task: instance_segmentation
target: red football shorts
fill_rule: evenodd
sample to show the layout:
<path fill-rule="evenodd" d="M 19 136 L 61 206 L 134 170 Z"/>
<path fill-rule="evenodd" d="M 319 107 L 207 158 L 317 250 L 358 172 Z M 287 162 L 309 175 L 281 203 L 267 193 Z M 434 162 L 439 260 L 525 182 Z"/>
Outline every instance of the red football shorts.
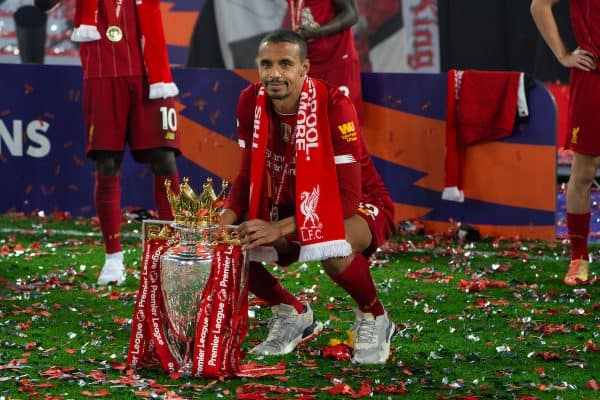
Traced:
<path fill-rule="evenodd" d="M 148 83 L 144 77 L 118 77 L 116 78 L 95 78 L 85 79 L 83 85 L 83 94 L 84 116 L 86 127 L 86 152 L 88 156 L 93 158 L 93 152 L 101 150 L 110 151 L 123 151 L 127 143 L 136 159 L 136 151 L 158 148 L 172 148 L 179 154 L 180 140 L 177 128 L 177 114 L 173 98 L 149 100 L 148 95 Z"/>
<path fill-rule="evenodd" d="M 363 105 L 361 83 L 360 64 L 360 60 L 350 60 L 350 61 L 342 63 L 337 66 L 310 66 L 309 76 L 321 79 L 333 86 L 338 88 L 350 98 L 355 107 L 359 121 L 362 122 L 363 114 Z"/>
<path fill-rule="evenodd" d="M 385 243 L 392 235 L 394 231 L 393 204 L 389 199 L 387 200 L 383 199 L 380 201 L 376 200 L 376 201 L 371 200 L 370 202 L 360 202 L 358 210 L 358 215 L 362 217 L 368 224 L 373 237 L 371 244 L 362 254 L 367 258 L 369 258 L 376 251 L 378 247 Z"/>
<path fill-rule="evenodd" d="M 569 116 L 569 121 L 567 135 L 567 147 L 577 153 L 597 156 L 600 155 L 600 118 L 598 115 L 600 108 L 600 72 L 595 71 L 587 72 L 575 69 L 572 69 L 570 83 Z"/>

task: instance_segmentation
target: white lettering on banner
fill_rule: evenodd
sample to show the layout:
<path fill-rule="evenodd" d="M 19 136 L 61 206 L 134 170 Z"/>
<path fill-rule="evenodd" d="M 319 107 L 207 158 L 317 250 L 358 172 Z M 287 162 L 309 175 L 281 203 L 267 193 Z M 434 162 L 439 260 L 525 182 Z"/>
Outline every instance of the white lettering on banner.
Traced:
<path fill-rule="evenodd" d="M 158 344 L 162 346 L 164 344 L 160 330 L 159 324 L 160 322 L 159 318 L 153 318 L 152 320 L 153 328 L 153 332 L 152 336 L 154 336 L 157 341 Z"/>
<path fill-rule="evenodd" d="M 216 367 L 216 363 L 218 354 L 218 349 L 219 343 L 221 339 L 220 336 L 213 336 L 213 341 L 211 345 L 211 357 L 208 362 L 208 365 L 215 367 Z"/>
<path fill-rule="evenodd" d="M 160 346 L 165 345 L 162 339 L 162 335 L 159 327 L 160 319 L 154 316 L 158 315 L 157 293 L 159 289 L 159 285 L 151 285 L 150 300 L 151 312 L 153 316 L 152 321 L 153 330 L 152 335 L 157 341 Z"/>
<path fill-rule="evenodd" d="M 145 309 L 145 303 L 147 296 L 148 287 L 147 282 L 148 281 L 144 280 L 142 292 L 138 306 L 139 306 L 139 310 L 143 312 L 144 307 Z"/>
<path fill-rule="evenodd" d="M 257 139 L 259 138 L 260 123 L 260 119 L 262 111 L 262 110 L 258 105 L 257 107 L 256 105 L 254 114 L 253 133 L 253 138 L 252 145 L 253 149 L 258 147 L 258 143 Z M 259 91 L 258 96 L 264 96 L 265 94 L 265 90 L 264 86 L 262 86 Z"/>
<path fill-rule="evenodd" d="M 152 264 L 151 268 L 155 270 L 158 265 L 158 261 L 159 263 L 162 252 L 162 246 L 158 248 L 152 256 L 151 258 L 152 260 Z"/>
<path fill-rule="evenodd" d="M 253 132 L 253 140 L 252 145 L 253 149 L 258 147 L 257 139 L 258 141 L 259 135 L 260 124 L 261 108 L 256 106 L 254 115 Z"/>
<path fill-rule="evenodd" d="M 219 344 L 221 341 L 221 334 L 223 323 L 225 316 L 224 310 L 225 306 L 224 302 L 220 301 L 218 304 L 218 308 L 215 323 L 214 328 L 212 332 L 213 336 L 213 340 L 211 346 L 210 358 L 207 364 L 211 366 L 216 366 L 218 355 Z"/>
<path fill-rule="evenodd" d="M 295 131 L 296 143 L 296 150 L 305 154 L 304 156 L 306 160 L 310 160 L 310 148 L 319 148 L 319 133 L 316 128 L 317 122 L 316 113 L 317 107 L 316 90 L 312 81 L 309 81 L 308 93 L 302 91 L 298 112 L 298 118 Z"/>
<path fill-rule="evenodd" d="M 137 364 L 137 356 L 140 352 L 141 343 L 143 336 L 143 325 L 142 323 L 138 323 L 136 328 L 136 332 L 134 342 L 134 350 L 131 354 L 136 355 L 134 359 L 135 360 L 134 364 Z"/>
<path fill-rule="evenodd" d="M 322 229 L 307 229 L 305 228 L 300 231 L 302 238 L 303 241 L 307 242 L 317 240 L 323 240 L 323 234 Z"/>
<path fill-rule="evenodd" d="M 402 3 L 404 19 L 404 25 L 406 32 L 406 43 L 407 47 L 406 68 L 406 72 L 431 72 L 435 73 L 440 71 L 438 5 L 438 0 L 404 0 Z"/>
<path fill-rule="evenodd" d="M 205 352 L 206 340 L 209 330 L 210 310 L 210 304 L 212 301 L 212 296 L 208 294 L 207 300 L 207 304 L 205 308 L 202 320 L 202 324 L 201 331 L 198 344 L 198 358 L 197 362 L 199 374 L 201 377 L 204 367 Z"/>
<path fill-rule="evenodd" d="M 224 310 L 225 306 L 225 302 L 219 302 L 218 307 L 217 314 L 215 322 L 215 328 L 212 333 L 216 335 L 218 335 L 221 333 L 223 321 L 225 317 Z"/>
<path fill-rule="evenodd" d="M 42 120 L 35 120 L 28 123 L 26 130 L 26 148 L 24 148 L 23 131 L 23 120 L 12 120 L 12 134 L 5 123 L 0 118 L 0 154 L 2 154 L 2 143 L 4 143 L 10 154 L 14 157 L 22 157 L 24 153 L 28 156 L 35 158 L 42 158 L 48 155 L 51 150 L 51 143 L 48 137 L 42 134 L 48 131 L 50 124 Z"/>
<path fill-rule="evenodd" d="M 225 288 L 227 288 L 229 284 L 229 278 L 231 267 L 231 257 L 226 257 L 223 267 L 223 278 L 220 283 L 220 287 Z"/>
<path fill-rule="evenodd" d="M 143 338 L 143 323 L 145 319 L 145 314 L 144 310 L 147 293 L 148 289 L 147 280 L 143 278 L 143 286 L 142 291 L 138 305 L 137 320 L 138 321 L 135 328 L 134 350 L 132 352 L 133 357 L 132 360 L 132 364 L 135 365 L 139 362 L 137 355 L 141 352 L 141 342 Z"/>
<path fill-rule="evenodd" d="M 225 257 L 222 264 L 223 266 L 222 278 L 219 285 L 222 288 L 217 296 L 218 303 L 216 316 L 214 326 L 212 333 L 214 336 L 211 345 L 210 358 L 207 365 L 217 367 L 219 345 L 222 339 L 223 323 L 226 317 L 225 310 L 228 300 L 228 293 L 226 289 L 229 281 L 232 262 L 232 258 L 231 256 L 233 249 L 231 245 L 222 253 Z M 220 255 L 221 251 L 216 254 Z"/>

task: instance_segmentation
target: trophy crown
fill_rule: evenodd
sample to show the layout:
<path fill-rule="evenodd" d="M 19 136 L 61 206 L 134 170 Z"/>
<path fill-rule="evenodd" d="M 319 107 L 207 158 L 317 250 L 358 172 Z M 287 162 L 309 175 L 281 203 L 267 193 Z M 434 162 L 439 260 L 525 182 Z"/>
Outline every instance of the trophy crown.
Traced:
<path fill-rule="evenodd" d="M 189 227 L 205 227 L 217 224 L 220 213 L 224 203 L 226 190 L 229 184 L 226 180 L 222 180 L 221 191 L 218 196 L 213 187 L 213 180 L 209 177 L 203 185 L 201 194 L 196 194 L 190 185 L 188 177 L 184 177 L 180 187 L 179 193 L 175 193 L 172 189 L 170 179 L 164 182 L 168 200 L 174 217 L 175 223 L 185 225 Z"/>

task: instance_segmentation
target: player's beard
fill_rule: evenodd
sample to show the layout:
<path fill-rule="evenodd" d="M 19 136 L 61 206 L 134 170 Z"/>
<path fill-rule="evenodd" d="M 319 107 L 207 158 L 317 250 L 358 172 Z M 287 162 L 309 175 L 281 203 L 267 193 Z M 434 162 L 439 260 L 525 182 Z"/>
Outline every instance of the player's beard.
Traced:
<path fill-rule="evenodd" d="M 291 93 L 289 83 L 285 81 L 277 81 L 278 85 L 276 86 L 278 90 L 273 90 L 272 87 L 273 82 L 267 82 L 267 93 L 271 99 L 280 100 L 287 98 Z"/>

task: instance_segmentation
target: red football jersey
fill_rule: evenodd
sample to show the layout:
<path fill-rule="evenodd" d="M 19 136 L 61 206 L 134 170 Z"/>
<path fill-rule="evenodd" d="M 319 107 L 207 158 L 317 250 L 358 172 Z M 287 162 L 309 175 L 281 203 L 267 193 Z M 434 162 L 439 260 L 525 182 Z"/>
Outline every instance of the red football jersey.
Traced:
<path fill-rule="evenodd" d="M 89 78 L 139 76 L 145 74 L 141 45 L 140 34 L 137 19 L 135 0 L 122 0 L 119 12 L 117 17 L 115 0 L 99 0 L 97 26 L 102 38 L 97 41 L 80 43 L 80 55 L 85 79 Z M 105 33 L 108 26 L 115 22 L 123 32 L 123 39 L 118 42 L 112 42 L 107 39 Z"/>
<path fill-rule="evenodd" d="M 312 39 L 308 41 L 308 57 L 311 63 L 311 69 L 315 72 L 331 67 L 331 64 L 337 64 L 351 59 L 358 60 L 358 54 L 356 49 L 352 30 L 349 28 L 336 34 Z M 333 1 L 329 0 L 305 0 L 301 2 L 294 0 L 296 4 L 303 3 L 304 6 L 301 12 L 303 24 L 312 21 L 323 25 L 335 17 L 336 14 Z"/>
<path fill-rule="evenodd" d="M 566 147 L 571 149 L 576 153 L 592 155 L 596 156 L 600 154 L 600 137 L 597 132 L 600 125 L 597 115 L 597 111 L 600 107 L 600 72 L 598 68 L 589 72 L 572 68 L 570 82 L 569 109 L 567 140 Z M 596 0 L 570 0 L 571 23 L 575 37 L 579 47 L 594 54 L 596 63 L 600 62 L 600 2 Z"/>
<path fill-rule="evenodd" d="M 373 164 L 361 134 L 355 110 L 350 100 L 336 88 L 329 86 L 328 104 L 328 115 L 337 175 L 341 198 L 344 218 L 348 218 L 356 213 L 359 202 L 369 203 L 374 202 L 380 203 L 385 199 L 384 203 L 391 203 L 388 193 L 381 178 Z M 259 84 L 254 84 L 245 89 L 240 96 L 237 108 L 238 128 L 238 138 L 243 151 L 240 173 L 233 185 L 228 201 L 227 207 L 233 210 L 238 216 L 242 216 L 248 209 L 251 151 L 254 113 Z M 274 182 L 271 189 L 272 197 L 276 197 L 276 193 L 281 180 L 286 158 L 286 149 L 289 145 L 296 123 L 296 115 L 281 115 L 270 109 L 269 120 L 270 129 L 266 163 L 269 174 Z M 295 160 L 292 160 L 279 203 L 293 210 L 295 202 Z"/>
<path fill-rule="evenodd" d="M 597 0 L 570 0 L 570 5 L 571 23 L 576 40 L 579 46 L 583 49 L 592 52 L 596 58 L 596 63 L 600 63 L 600 2 Z"/>

